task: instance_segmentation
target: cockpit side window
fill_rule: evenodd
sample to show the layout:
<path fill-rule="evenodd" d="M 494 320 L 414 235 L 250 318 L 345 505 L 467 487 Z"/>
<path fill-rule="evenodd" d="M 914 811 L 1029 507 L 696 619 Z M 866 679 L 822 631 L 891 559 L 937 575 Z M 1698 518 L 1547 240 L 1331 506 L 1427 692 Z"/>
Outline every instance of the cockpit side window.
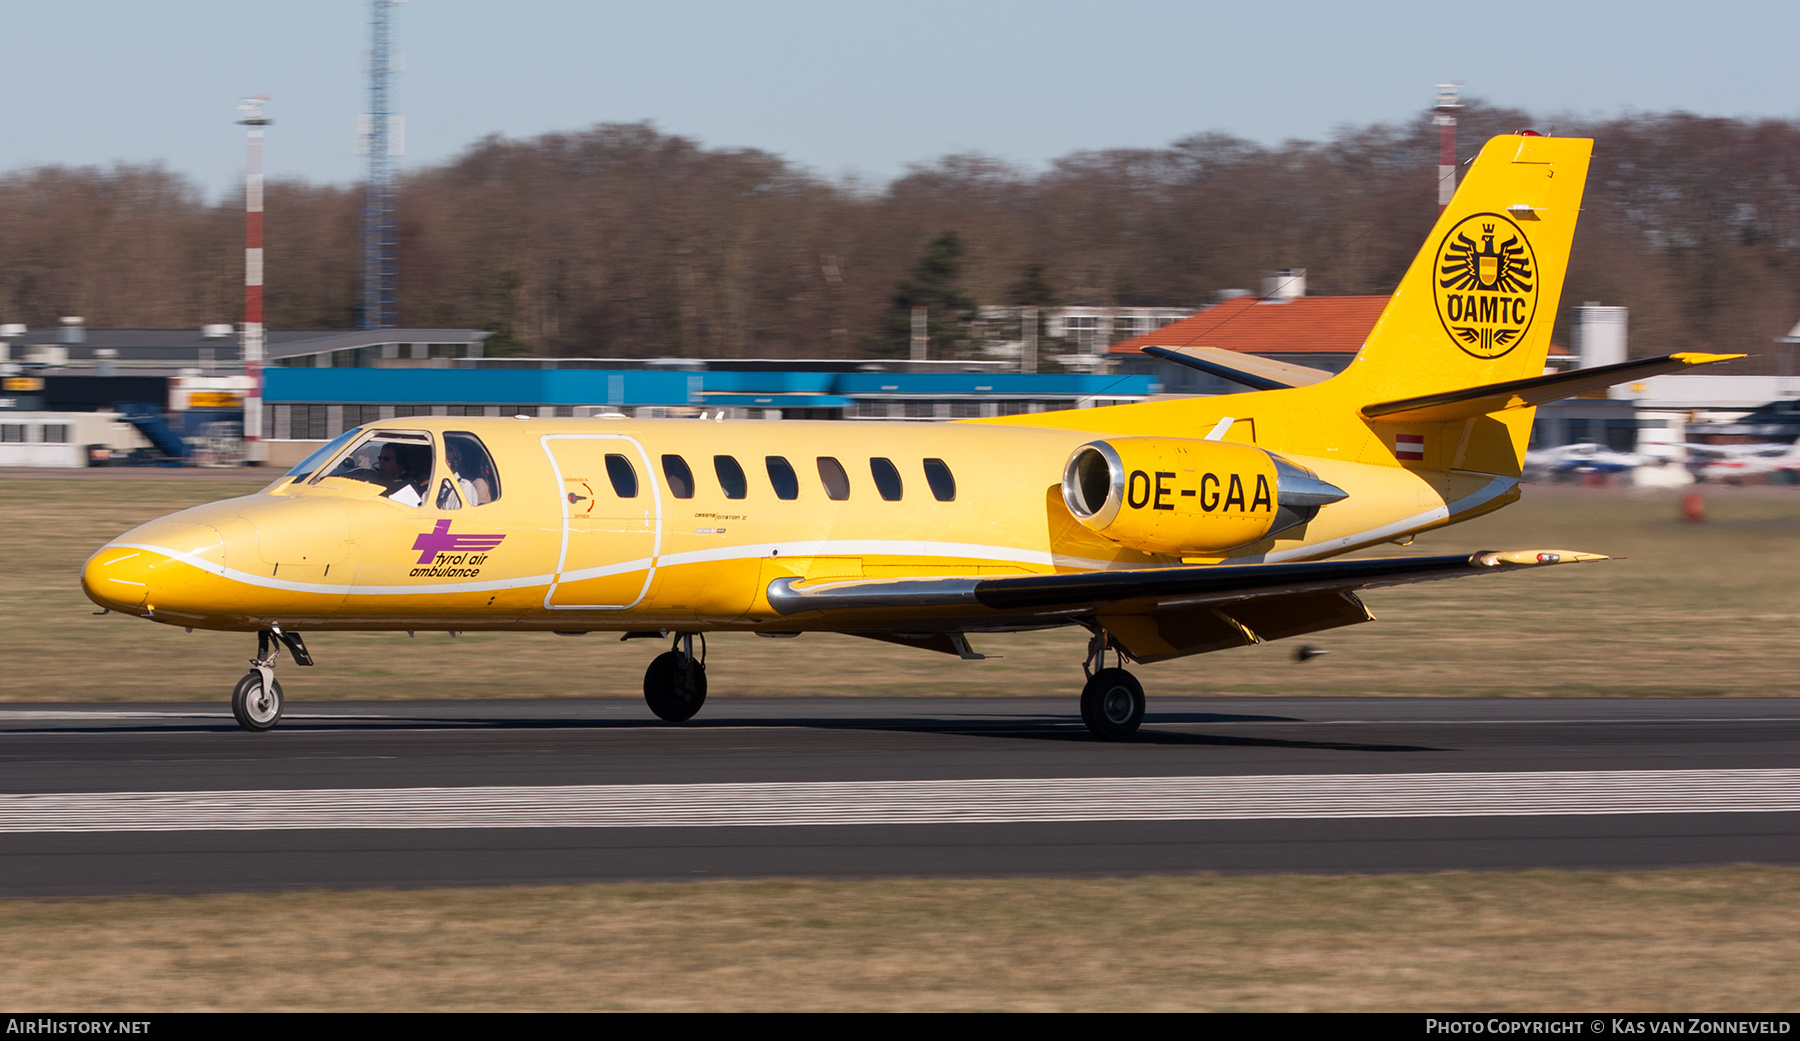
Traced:
<path fill-rule="evenodd" d="M 314 484 L 328 477 L 371 483 L 383 487 L 383 496 L 406 505 L 418 506 L 425 500 L 434 462 L 433 440 L 425 432 L 376 430 L 370 432 L 334 465 L 313 479 Z"/>
<path fill-rule="evenodd" d="M 500 480 L 491 456 L 481 441 L 472 433 L 461 431 L 450 431 L 445 434 L 446 453 L 451 475 L 465 502 L 470 506 L 484 505 L 497 500 L 501 494 Z"/>

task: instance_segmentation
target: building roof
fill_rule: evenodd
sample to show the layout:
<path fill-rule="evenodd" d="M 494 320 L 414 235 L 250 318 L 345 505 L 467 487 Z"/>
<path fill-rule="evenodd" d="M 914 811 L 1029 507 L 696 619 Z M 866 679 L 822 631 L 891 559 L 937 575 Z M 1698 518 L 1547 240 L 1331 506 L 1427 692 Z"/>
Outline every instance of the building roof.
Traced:
<path fill-rule="evenodd" d="M 1237 297 L 1146 334 L 1110 346 L 1109 353 L 1137 354 L 1143 346 L 1181 347 L 1188 346 L 1213 347 L 1260 355 L 1291 353 L 1306 354 L 1353 354 L 1359 351 L 1392 296 L 1372 295 L 1364 296 L 1309 296 L 1292 298 L 1285 302 L 1267 302 L 1255 297 Z M 1567 356 L 1569 352 L 1553 343 L 1548 350 L 1551 356 Z"/>
<path fill-rule="evenodd" d="M 1142 346 L 1180 347 L 1198 345 L 1258 354 L 1301 353 L 1354 353 L 1358 351 L 1391 297 L 1381 296 L 1312 296 L 1292 298 L 1286 302 L 1266 302 L 1254 297 L 1236 297 L 1152 332 L 1112 345 L 1111 353 L 1137 353 Z"/>
<path fill-rule="evenodd" d="M 70 360 L 85 361 L 104 357 L 124 361 L 163 361 L 191 365 L 206 350 L 216 365 L 239 361 L 241 338 L 235 327 L 227 336 L 209 337 L 201 329 L 126 329 L 82 328 L 74 331 L 80 339 L 69 342 L 70 330 L 55 328 L 34 329 L 10 338 L 14 360 L 21 359 L 34 349 L 44 347 L 64 347 Z M 266 357 L 271 360 L 322 353 L 327 351 L 397 343 L 467 344 L 483 342 L 493 333 L 467 329 L 388 328 L 371 330 L 269 330 L 266 334 Z"/>

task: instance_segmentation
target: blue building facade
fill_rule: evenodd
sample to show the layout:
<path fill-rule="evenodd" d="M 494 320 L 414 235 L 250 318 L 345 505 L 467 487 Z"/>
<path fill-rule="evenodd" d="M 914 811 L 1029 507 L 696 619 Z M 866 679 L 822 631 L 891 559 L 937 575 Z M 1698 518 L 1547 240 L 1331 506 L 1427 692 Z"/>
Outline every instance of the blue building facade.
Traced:
<path fill-rule="evenodd" d="M 716 417 L 777 419 L 936 420 L 1029 413 L 1142 401 L 1161 389 L 1150 375 L 839 372 L 824 371 L 484 368 L 272 368 L 265 371 L 265 398 L 272 440 L 323 440 L 363 423 L 415 415 L 528 415 L 548 418 L 622 413 L 644 418 Z"/>

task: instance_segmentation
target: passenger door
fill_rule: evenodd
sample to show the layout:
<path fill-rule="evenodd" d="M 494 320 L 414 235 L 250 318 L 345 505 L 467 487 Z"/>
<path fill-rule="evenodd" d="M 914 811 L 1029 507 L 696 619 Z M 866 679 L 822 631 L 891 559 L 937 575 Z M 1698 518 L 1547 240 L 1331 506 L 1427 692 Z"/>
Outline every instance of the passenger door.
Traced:
<path fill-rule="evenodd" d="M 603 434 L 546 435 L 541 439 L 557 478 L 563 522 L 562 545 L 545 603 L 547 609 L 624 610 L 638 605 L 649 593 L 661 540 L 661 497 L 656 475 L 642 446 L 630 436 Z M 624 461 L 633 479 L 625 483 L 619 461 Z"/>

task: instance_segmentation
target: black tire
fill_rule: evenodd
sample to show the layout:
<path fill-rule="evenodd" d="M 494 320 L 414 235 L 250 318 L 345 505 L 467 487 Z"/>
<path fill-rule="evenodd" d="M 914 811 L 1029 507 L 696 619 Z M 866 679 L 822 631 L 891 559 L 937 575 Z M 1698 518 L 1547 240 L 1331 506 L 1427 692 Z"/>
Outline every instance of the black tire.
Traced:
<path fill-rule="evenodd" d="M 708 684 L 702 664 L 673 650 L 662 654 L 652 661 L 645 674 L 644 685 L 645 700 L 654 714 L 666 722 L 680 722 L 690 719 L 701 709 L 706 697 Z"/>
<path fill-rule="evenodd" d="M 1146 704 L 1144 692 L 1138 681 L 1123 668 L 1100 669 L 1085 685 L 1081 698 L 1081 714 L 1083 722 L 1094 736 L 1103 740 L 1126 740 L 1138 730 L 1144 718 Z"/>
<path fill-rule="evenodd" d="M 281 719 L 285 701 L 282 689 L 278 681 L 271 682 L 271 697 L 264 697 L 262 674 L 253 669 L 241 679 L 234 690 L 231 701 L 233 714 L 240 726 L 249 731 L 262 732 L 273 728 Z"/>

